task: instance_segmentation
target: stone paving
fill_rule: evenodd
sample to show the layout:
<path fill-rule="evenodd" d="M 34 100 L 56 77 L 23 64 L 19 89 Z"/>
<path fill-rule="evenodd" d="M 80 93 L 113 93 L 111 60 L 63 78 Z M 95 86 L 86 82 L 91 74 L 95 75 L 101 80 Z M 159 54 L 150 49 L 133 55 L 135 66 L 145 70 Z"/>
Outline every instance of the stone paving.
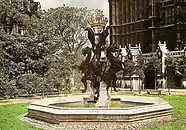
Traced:
<path fill-rule="evenodd" d="M 14 104 L 21 103 L 30 103 L 40 100 L 40 98 L 36 99 L 35 97 L 35 99 L 29 98 L 31 99 L 27 98 L 23 98 L 21 99 L 12 99 L 0 100 L 0 105 Z"/>
<path fill-rule="evenodd" d="M 143 128 L 148 128 L 154 126 L 163 125 L 171 121 L 173 121 L 177 119 L 171 116 L 163 117 L 165 118 L 160 117 L 155 119 L 151 119 L 143 121 L 135 122 L 136 123 L 131 123 L 113 122 L 64 122 L 59 125 L 53 124 L 51 124 L 44 122 L 32 119 L 25 117 L 23 116 L 25 115 L 22 115 L 18 117 L 19 119 L 24 121 L 30 123 L 35 126 L 41 128 L 45 130 L 140 130 Z"/>
<path fill-rule="evenodd" d="M 17 103 L 31 103 L 33 102 L 41 99 L 40 95 L 39 97 L 29 98 L 14 99 L 0 100 L 0 105 L 12 104 Z M 171 95 L 175 96 L 174 95 L 178 96 L 176 95 L 181 96 L 186 96 L 186 89 L 171 89 L 170 92 L 171 90 Z M 133 94 L 135 93 L 133 92 L 128 90 L 126 91 L 122 90 L 118 92 L 112 92 L 112 94 Z M 168 95 L 168 90 L 166 89 L 159 89 L 157 90 L 162 90 L 162 94 Z M 142 90 L 142 94 L 146 94 L 148 92 L 144 91 L 144 93 Z M 54 96 L 59 96 L 64 97 L 64 95 L 56 95 Z M 90 92 L 87 92 L 87 95 L 90 95 Z M 80 95 L 82 95 L 82 93 L 77 94 Z M 138 92 L 137 92 L 134 94 L 138 94 Z M 74 94 L 74 95 L 78 95 L 76 94 L 78 93 Z"/>

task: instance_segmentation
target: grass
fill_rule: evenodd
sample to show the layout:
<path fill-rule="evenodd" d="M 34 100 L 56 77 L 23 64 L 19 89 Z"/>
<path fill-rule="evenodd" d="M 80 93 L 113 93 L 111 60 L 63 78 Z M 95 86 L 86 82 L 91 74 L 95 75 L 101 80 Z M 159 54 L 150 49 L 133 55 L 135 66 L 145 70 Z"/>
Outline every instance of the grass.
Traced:
<path fill-rule="evenodd" d="M 17 118 L 20 114 L 24 114 L 26 111 L 26 107 L 29 105 L 27 104 L 11 104 L 7 105 L 0 105 L 0 130 L 39 130 L 39 129 L 29 124 L 22 121 Z"/>
<path fill-rule="evenodd" d="M 21 114 L 24 114 L 26 111 L 26 107 L 29 105 L 24 103 L 25 104 L 16 104 L 0 105 L 0 130 L 39 130 L 39 129 L 29 124 L 19 120 L 17 117 L 18 116 Z M 177 116 L 180 119 L 176 121 L 168 124 L 166 124 L 163 126 L 154 127 L 145 129 L 146 130 L 186 130 L 186 96 L 158 96 L 169 102 L 173 107 L 173 115 Z"/>
<path fill-rule="evenodd" d="M 177 117 L 178 117 L 179 121 L 178 119 L 177 121 L 166 124 L 163 126 L 157 126 L 152 128 L 144 129 L 147 130 L 186 130 L 186 96 L 159 96 L 170 103 L 173 107 L 173 115 Z"/>

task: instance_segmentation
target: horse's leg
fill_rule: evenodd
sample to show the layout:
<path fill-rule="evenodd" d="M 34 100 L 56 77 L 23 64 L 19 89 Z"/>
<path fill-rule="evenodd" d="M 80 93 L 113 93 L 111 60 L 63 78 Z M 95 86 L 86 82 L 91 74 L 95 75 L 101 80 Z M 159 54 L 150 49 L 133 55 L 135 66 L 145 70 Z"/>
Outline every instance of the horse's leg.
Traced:
<path fill-rule="evenodd" d="M 85 93 L 87 89 L 87 79 L 85 75 L 84 77 L 82 77 L 81 81 L 84 85 L 84 90 L 83 88 L 82 93 Z"/>
<path fill-rule="evenodd" d="M 109 89 L 111 85 L 111 81 L 107 81 L 106 83 L 107 87 L 106 86 L 107 96 L 107 100 L 109 100 L 111 98 L 109 93 Z"/>
<path fill-rule="evenodd" d="M 119 91 L 116 89 L 116 81 L 118 81 L 114 79 L 112 82 L 112 85 L 115 92 Z"/>
<path fill-rule="evenodd" d="M 98 100 L 99 98 L 99 90 L 100 82 L 96 81 L 93 83 L 93 88 L 95 89 L 95 93 L 94 100 Z"/>
<path fill-rule="evenodd" d="M 94 99 L 95 93 L 95 88 L 93 86 L 93 82 L 91 80 L 90 86 L 92 91 L 90 97 L 90 99 Z"/>
<path fill-rule="evenodd" d="M 97 93 L 97 97 L 99 100 L 100 94 L 100 82 L 98 82 L 96 93 Z"/>
<path fill-rule="evenodd" d="M 113 74 L 112 76 L 111 83 L 111 87 L 113 87 L 114 91 L 117 92 L 116 85 L 117 78 L 116 74 Z"/>
<path fill-rule="evenodd" d="M 107 94 L 108 96 L 109 89 L 109 85 L 110 84 L 106 83 L 107 87 L 106 88 Z"/>

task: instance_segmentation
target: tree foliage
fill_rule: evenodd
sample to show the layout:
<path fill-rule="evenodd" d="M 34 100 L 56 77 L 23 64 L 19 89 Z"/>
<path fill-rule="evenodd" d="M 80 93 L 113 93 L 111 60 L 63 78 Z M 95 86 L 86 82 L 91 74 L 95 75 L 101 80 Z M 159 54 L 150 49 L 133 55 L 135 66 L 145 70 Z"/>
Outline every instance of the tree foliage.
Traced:
<path fill-rule="evenodd" d="M 87 9 L 85 8 L 77 8 L 73 7 L 63 6 L 64 7 L 59 7 L 55 9 L 50 9 L 44 14 L 41 25 L 40 26 L 38 32 L 37 32 L 39 36 L 47 40 L 51 40 L 56 43 L 59 47 L 63 47 L 63 49 L 67 49 L 69 53 L 76 53 L 79 48 L 83 45 L 87 43 L 87 37 L 86 37 L 84 29 L 86 28 L 87 24 Z"/>
<path fill-rule="evenodd" d="M 168 84 L 170 87 L 174 87 L 174 89 L 177 85 L 177 87 L 181 87 L 180 84 L 181 80 L 179 80 L 186 77 L 185 75 L 186 69 L 186 57 L 184 56 L 178 57 L 174 57 L 170 55 L 169 54 L 166 58 L 166 75 L 168 80 Z M 177 82 L 176 79 L 179 79 Z"/>
<path fill-rule="evenodd" d="M 39 9 L 40 9 L 39 4 L 38 2 L 29 2 L 29 0 L 0 0 L 0 24 L 5 32 L 11 34 L 15 26 L 17 28 L 19 33 L 21 33 L 21 30 L 27 30 L 31 27 L 32 21 L 30 21 L 31 17 L 39 17 L 40 12 Z"/>
<path fill-rule="evenodd" d="M 31 94 L 42 90 L 46 91 L 54 89 L 62 89 L 66 87 L 70 87 L 70 80 L 72 76 L 73 68 L 76 61 L 76 55 L 78 51 L 83 45 L 87 43 L 87 39 L 86 34 L 84 30 L 87 25 L 87 19 L 90 11 L 85 8 L 78 8 L 65 6 L 40 12 L 41 18 L 34 16 L 29 17 L 29 21 L 25 17 L 26 15 L 24 11 L 19 11 L 22 7 L 22 0 L 15 0 L 9 1 L 1 0 L 0 3 L 0 59 L 0 95 L 11 95 L 12 97 L 16 96 L 23 91 L 29 94 Z M 26 29 L 25 35 L 15 34 L 11 34 L 9 30 L 5 27 L 10 25 L 10 21 L 14 24 L 18 24 Z"/>

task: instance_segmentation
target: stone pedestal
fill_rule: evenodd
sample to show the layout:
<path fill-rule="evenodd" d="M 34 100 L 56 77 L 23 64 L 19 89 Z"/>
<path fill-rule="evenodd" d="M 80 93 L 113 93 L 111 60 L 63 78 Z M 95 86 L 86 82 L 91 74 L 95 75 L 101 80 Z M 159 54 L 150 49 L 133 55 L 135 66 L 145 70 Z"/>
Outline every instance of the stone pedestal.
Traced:
<path fill-rule="evenodd" d="M 100 96 L 97 102 L 96 106 L 99 107 L 108 107 L 108 96 L 106 90 L 106 85 L 102 82 L 100 85 Z"/>

